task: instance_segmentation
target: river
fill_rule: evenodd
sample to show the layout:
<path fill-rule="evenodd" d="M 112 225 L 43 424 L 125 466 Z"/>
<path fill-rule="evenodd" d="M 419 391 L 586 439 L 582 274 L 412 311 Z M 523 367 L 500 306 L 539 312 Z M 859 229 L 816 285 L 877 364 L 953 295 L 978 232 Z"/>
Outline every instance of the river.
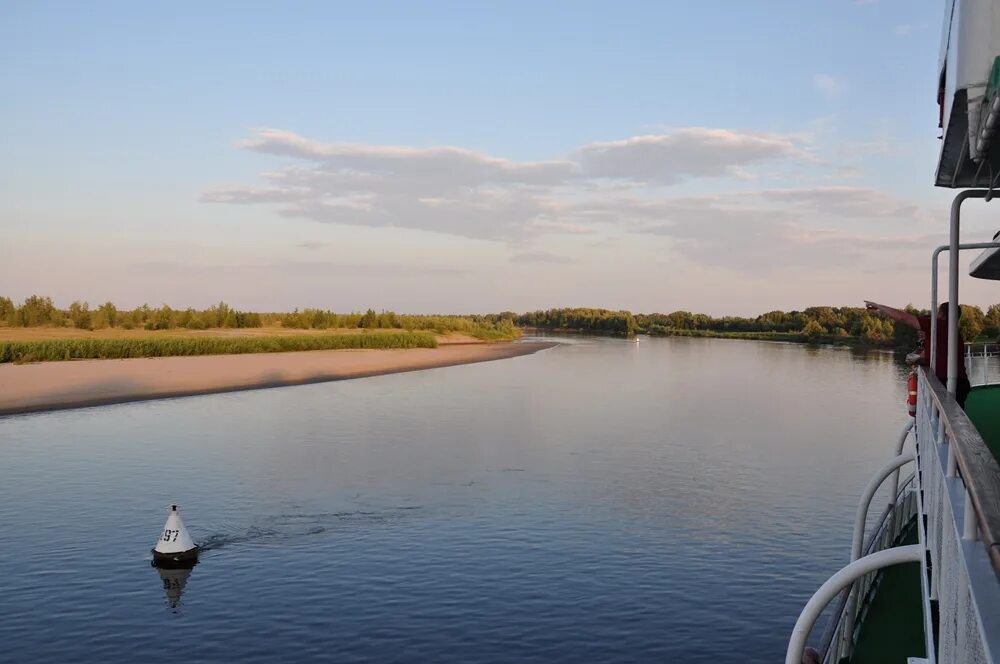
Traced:
<path fill-rule="evenodd" d="M 806 598 L 847 559 L 856 500 L 870 475 L 888 458 L 905 419 L 903 370 L 889 353 L 791 344 L 683 338 L 628 341 L 579 337 L 546 351 L 516 359 L 347 381 L 0 418 L 0 641 L 5 662 L 260 662 L 321 660 L 343 662 L 773 662 L 782 659 L 790 630 Z M 150 552 L 172 502 L 178 503 L 195 540 L 205 545 L 200 562 L 188 575 L 162 574 L 149 565 Z"/>

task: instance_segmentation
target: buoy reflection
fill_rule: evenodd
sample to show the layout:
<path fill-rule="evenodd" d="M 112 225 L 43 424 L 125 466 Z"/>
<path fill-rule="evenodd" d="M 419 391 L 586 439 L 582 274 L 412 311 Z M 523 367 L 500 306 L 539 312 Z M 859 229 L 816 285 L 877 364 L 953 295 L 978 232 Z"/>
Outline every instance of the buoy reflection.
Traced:
<path fill-rule="evenodd" d="M 153 565 L 160 577 L 169 609 L 176 610 L 180 603 L 182 595 L 188 580 L 192 572 L 193 567 L 181 568 L 174 567 L 170 568 L 161 567 Z"/>

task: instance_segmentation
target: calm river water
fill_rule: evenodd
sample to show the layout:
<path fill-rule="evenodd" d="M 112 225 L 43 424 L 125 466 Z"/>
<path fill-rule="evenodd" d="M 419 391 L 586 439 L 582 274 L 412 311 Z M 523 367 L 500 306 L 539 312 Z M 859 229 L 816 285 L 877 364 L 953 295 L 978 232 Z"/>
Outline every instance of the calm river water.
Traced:
<path fill-rule="evenodd" d="M 906 420 L 902 371 L 889 354 L 795 345 L 703 339 L 644 339 L 639 345 L 621 340 L 579 338 L 535 355 L 502 361 L 350 381 L 0 418 L 0 660 L 14 662 L 261 662 L 321 660 L 343 662 L 661 662 L 779 661 L 804 600 L 847 558 L 856 499 L 871 473 L 889 457 L 895 437 Z M 191 533 L 206 549 L 190 576 L 163 578 L 148 562 L 170 502 L 179 502 Z"/>

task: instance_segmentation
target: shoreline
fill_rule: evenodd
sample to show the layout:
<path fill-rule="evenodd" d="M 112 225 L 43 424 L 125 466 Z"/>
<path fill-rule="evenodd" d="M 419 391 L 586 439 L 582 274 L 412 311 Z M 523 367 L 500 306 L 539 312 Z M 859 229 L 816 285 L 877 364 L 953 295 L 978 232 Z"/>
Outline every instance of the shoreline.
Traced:
<path fill-rule="evenodd" d="M 0 416 L 34 413 L 160 399 L 308 384 L 407 372 L 512 358 L 531 354 L 555 346 L 552 342 L 451 343 L 432 348 L 377 350 L 340 350 L 123 359 L 83 360 L 0 366 Z"/>

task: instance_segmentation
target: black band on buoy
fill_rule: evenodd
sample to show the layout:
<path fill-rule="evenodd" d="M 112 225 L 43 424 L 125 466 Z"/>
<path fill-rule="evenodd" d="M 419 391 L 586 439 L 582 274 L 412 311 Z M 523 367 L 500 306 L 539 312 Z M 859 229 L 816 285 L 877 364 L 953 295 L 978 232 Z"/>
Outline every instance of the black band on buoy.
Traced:
<path fill-rule="evenodd" d="M 174 553 L 162 553 L 152 549 L 153 558 L 152 565 L 156 567 L 169 568 L 190 568 L 197 564 L 198 560 L 198 546 L 184 552 Z"/>

